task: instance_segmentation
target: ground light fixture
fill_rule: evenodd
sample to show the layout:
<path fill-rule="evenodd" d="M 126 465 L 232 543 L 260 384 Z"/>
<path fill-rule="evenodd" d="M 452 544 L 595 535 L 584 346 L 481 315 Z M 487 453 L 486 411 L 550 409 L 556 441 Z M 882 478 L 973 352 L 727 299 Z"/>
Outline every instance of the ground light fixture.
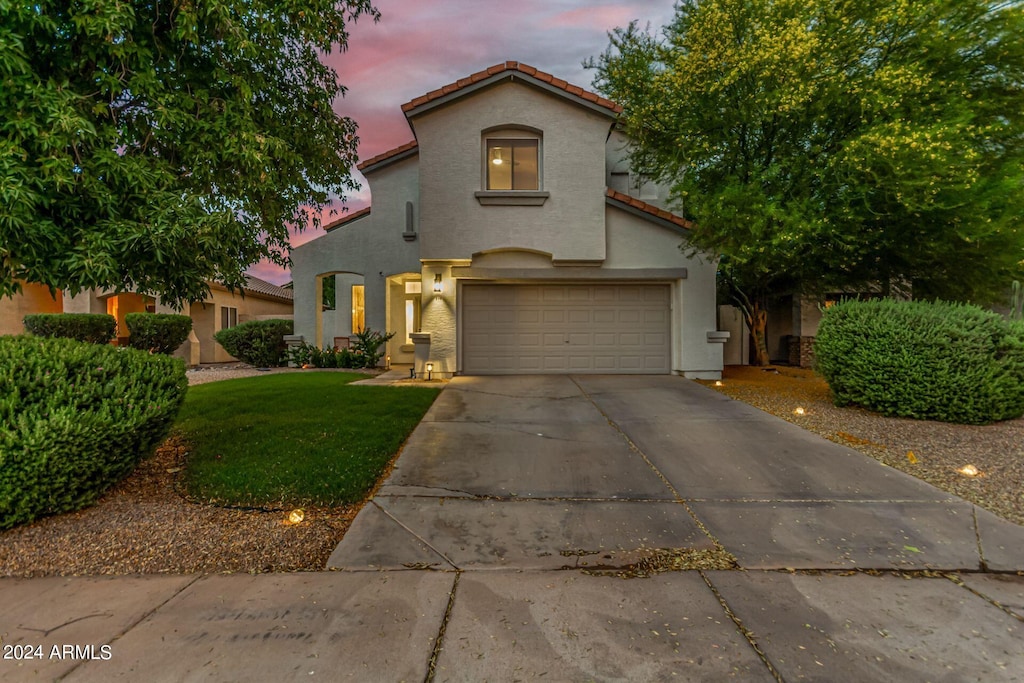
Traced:
<path fill-rule="evenodd" d="M 979 475 L 980 471 L 972 463 L 964 466 L 957 471 L 965 476 L 971 477 L 975 477 Z"/>
<path fill-rule="evenodd" d="M 714 386 L 716 387 L 720 387 L 724 386 L 724 384 L 721 380 L 717 380 L 714 382 Z"/>
<path fill-rule="evenodd" d="M 301 509 L 294 509 L 289 513 L 287 521 L 291 524 L 297 524 L 301 523 L 304 519 L 304 511 Z"/>
<path fill-rule="evenodd" d="M 805 408 L 799 406 L 794 409 L 793 414 L 797 415 L 801 415 L 801 416 L 806 414 L 806 412 Z"/>
<path fill-rule="evenodd" d="M 427 379 L 428 381 L 432 379 L 433 363 L 426 363 Z"/>

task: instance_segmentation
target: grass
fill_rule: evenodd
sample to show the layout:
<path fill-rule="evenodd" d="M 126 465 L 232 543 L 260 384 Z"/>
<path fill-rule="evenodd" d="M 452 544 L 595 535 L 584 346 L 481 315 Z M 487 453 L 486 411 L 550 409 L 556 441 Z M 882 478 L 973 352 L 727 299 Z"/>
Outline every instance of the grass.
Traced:
<path fill-rule="evenodd" d="M 352 381 L 366 377 L 358 374 L 309 372 L 283 374 L 208 383 L 191 387 L 174 428 L 192 445 L 184 481 L 189 495 L 197 500 L 222 504 L 258 507 L 279 507 L 301 505 L 337 505 L 360 501 L 375 484 L 395 454 L 441 390 L 415 387 L 349 386 Z"/>

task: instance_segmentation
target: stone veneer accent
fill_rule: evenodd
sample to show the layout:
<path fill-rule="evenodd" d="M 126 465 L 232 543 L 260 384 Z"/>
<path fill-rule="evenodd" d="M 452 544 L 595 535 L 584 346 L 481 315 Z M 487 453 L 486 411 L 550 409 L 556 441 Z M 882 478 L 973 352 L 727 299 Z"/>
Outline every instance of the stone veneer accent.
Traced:
<path fill-rule="evenodd" d="M 814 336 L 789 336 L 789 365 L 804 368 L 812 367 L 814 363 Z"/>

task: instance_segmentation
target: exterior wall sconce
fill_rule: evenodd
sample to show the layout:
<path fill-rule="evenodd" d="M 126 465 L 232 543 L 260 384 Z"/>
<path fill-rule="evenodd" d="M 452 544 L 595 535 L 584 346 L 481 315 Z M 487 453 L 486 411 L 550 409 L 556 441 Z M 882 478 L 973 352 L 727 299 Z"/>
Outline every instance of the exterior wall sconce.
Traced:
<path fill-rule="evenodd" d="M 429 382 L 432 378 L 433 364 L 431 363 L 427 363 L 426 366 L 427 375 L 427 379 Z"/>
<path fill-rule="evenodd" d="M 440 273 L 436 273 L 434 277 L 433 291 L 436 295 L 442 292 L 442 276 Z"/>

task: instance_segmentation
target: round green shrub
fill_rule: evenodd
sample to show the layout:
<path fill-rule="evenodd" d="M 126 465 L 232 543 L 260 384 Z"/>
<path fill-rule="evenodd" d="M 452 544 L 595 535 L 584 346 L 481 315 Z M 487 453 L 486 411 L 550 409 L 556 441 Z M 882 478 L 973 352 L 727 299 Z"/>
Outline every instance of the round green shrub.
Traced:
<path fill-rule="evenodd" d="M 815 341 L 816 366 L 830 386 L 836 405 L 858 405 L 886 415 L 981 425 L 1024 415 L 1024 324 L 1008 321 L 996 313 L 966 304 L 883 300 L 851 301 L 836 304 L 825 311 Z"/>
<path fill-rule="evenodd" d="M 275 367 L 284 364 L 286 348 L 283 336 L 292 334 L 293 324 L 292 320 L 276 319 L 243 322 L 236 326 L 219 331 L 214 336 L 215 340 L 231 355 L 255 367 Z"/>
<path fill-rule="evenodd" d="M 155 353 L 172 354 L 187 339 L 192 328 L 192 320 L 189 316 L 172 314 L 140 313 L 130 313 L 125 316 L 125 322 L 129 332 L 129 345 L 134 348 Z"/>
<path fill-rule="evenodd" d="M 182 361 L 131 349 L 88 344 L 67 339 L 21 336 L 0 338 L 0 530 L 47 515 L 79 509 L 94 502 L 109 487 L 124 477 L 167 436 L 188 388 Z"/>
<path fill-rule="evenodd" d="M 34 335 L 42 337 L 55 337 L 68 338 L 95 344 L 107 344 L 116 336 L 116 320 L 113 316 L 106 314 L 78 314 L 65 313 L 61 314 L 36 314 L 24 316 L 23 322 L 27 331 Z"/>

